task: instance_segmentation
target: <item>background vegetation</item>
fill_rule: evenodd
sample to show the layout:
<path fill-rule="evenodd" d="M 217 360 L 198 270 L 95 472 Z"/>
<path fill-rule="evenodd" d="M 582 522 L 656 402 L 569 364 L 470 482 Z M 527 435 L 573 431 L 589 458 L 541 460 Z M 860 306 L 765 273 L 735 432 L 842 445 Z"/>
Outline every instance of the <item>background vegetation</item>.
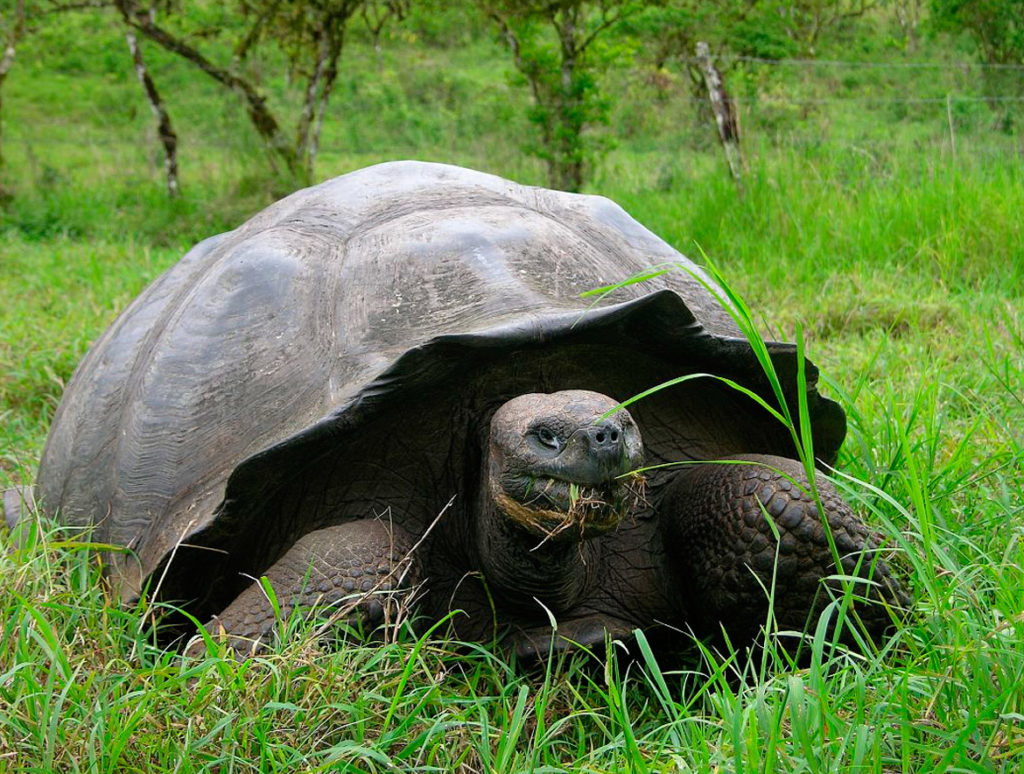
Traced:
<path fill-rule="evenodd" d="M 0 771 L 275 771 L 320 770 L 1017 772 L 1024 766 L 1024 438 L 1024 298 L 1021 3 L 1008 0 L 864 3 L 823 1 L 531 6 L 527 3 L 370 6 L 394 14 L 377 33 L 353 10 L 313 161 L 292 164 L 253 125 L 248 100 L 146 37 L 135 3 L 65 13 L 43 0 L 0 0 L 0 33 L 18 46 L 0 77 L 3 164 L 0 227 L 0 486 L 31 480 L 53 408 L 86 347 L 140 289 L 199 239 L 237 224 L 308 175 L 318 180 L 378 161 L 406 157 L 460 163 L 540 185 L 552 178 L 551 156 L 583 163 L 583 190 L 608 195 L 686 254 L 707 254 L 759 315 L 764 333 L 791 339 L 799 330 L 851 420 L 837 478 L 858 510 L 900 550 L 915 614 L 883 651 L 853 655 L 812 632 L 810 663 L 793 664 L 771 646 L 754 662 L 695 649 L 681 664 L 662 663 L 639 642 L 629 646 L 635 661 L 574 659 L 526 673 L 489 652 L 410 636 L 380 647 L 324 649 L 301 635 L 265 659 L 188 661 L 153 648 L 143 632 L 150 609 L 120 610 L 104 600 L 91 547 L 49 526 L 19 547 L 0 538 Z M 154 19 L 253 84 L 293 141 L 310 80 L 309 26 L 263 33 L 242 62 L 230 54 L 265 4 L 183 2 L 157 5 Z M 738 108 L 746 165 L 742 198 L 729 177 L 690 57 L 697 38 L 710 41 Z M 139 44 L 177 134 L 181 195 L 168 197 L 160 133 L 137 81 L 124 35 L 132 13 Z M 591 31 L 612 16 L 566 81 L 556 22 L 571 14 Z M 580 116 L 576 146 L 548 142 Z"/>

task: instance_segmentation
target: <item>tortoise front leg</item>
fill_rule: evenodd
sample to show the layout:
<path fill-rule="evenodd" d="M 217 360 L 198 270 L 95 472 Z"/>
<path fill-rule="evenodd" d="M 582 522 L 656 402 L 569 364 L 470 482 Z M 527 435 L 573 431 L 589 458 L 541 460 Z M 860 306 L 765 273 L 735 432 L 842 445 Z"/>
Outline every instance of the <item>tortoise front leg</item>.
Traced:
<path fill-rule="evenodd" d="M 803 631 L 831 599 L 822 581 L 834 575 L 856 576 L 873 582 L 856 584 L 854 594 L 884 604 L 860 604 L 855 607 L 871 635 L 881 635 L 893 622 L 885 606 L 903 608 L 910 600 L 881 557 L 865 526 L 824 477 L 817 478 L 818 490 L 841 566 L 837 569 L 829 540 L 802 465 L 795 460 L 765 455 L 738 455 L 735 463 L 710 463 L 684 468 L 667 487 L 660 509 L 668 557 L 680 557 L 689 620 L 705 633 L 716 632 L 720 624 L 732 638 L 751 640 L 768 620 L 768 595 L 773 589 L 772 610 L 779 628 Z M 839 581 L 825 581 L 834 590 L 840 589 Z"/>
<path fill-rule="evenodd" d="M 206 625 L 207 630 L 221 638 L 240 656 L 250 655 L 264 647 L 272 640 L 279 621 L 288 621 L 297 608 L 302 616 L 317 611 L 346 611 L 342 621 L 371 626 L 385 621 L 385 605 L 401 590 L 407 595 L 416 582 L 417 569 L 410 551 L 413 541 L 403 528 L 375 520 L 360 520 L 318 530 L 301 537 L 265 574 L 278 604 L 277 614 L 262 583 L 252 583 Z M 192 656 L 204 652 L 203 640 L 197 640 L 187 650 Z"/>

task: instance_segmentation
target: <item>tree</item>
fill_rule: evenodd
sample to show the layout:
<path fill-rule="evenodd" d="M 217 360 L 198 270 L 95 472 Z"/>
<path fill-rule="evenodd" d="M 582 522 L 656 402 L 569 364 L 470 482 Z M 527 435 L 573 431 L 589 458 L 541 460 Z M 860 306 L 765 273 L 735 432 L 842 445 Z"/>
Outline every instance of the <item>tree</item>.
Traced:
<path fill-rule="evenodd" d="M 204 52 L 196 41 L 212 30 L 194 28 L 194 14 L 189 13 L 188 0 L 170 0 L 161 7 L 170 24 L 159 22 L 152 8 L 146 7 L 138 0 L 113 0 L 126 22 L 140 34 L 191 63 L 215 81 L 242 99 L 252 126 L 265 143 L 272 165 L 305 183 L 312 178 L 322 121 L 336 78 L 348 23 L 367 0 L 239 0 L 228 12 L 235 11 L 239 25 L 223 25 L 215 32 L 223 37 L 232 36 L 230 62 L 218 62 L 214 51 L 223 50 L 223 46 L 211 46 Z M 259 69 L 247 67 L 249 58 L 257 47 L 264 44 L 277 46 L 287 55 L 292 77 L 302 83 L 300 105 L 291 138 L 269 104 L 261 86 Z"/>
<path fill-rule="evenodd" d="M 710 42 L 713 49 L 718 50 L 728 47 L 736 50 L 737 46 L 728 46 L 734 30 L 757 8 L 757 0 L 666 0 L 655 5 L 648 5 L 623 23 L 623 30 L 638 40 L 646 57 L 656 70 L 660 70 L 673 60 L 692 60 L 696 43 L 701 40 Z M 701 77 L 695 73 L 697 81 Z"/>
<path fill-rule="evenodd" d="M 877 0 L 767 0 L 761 4 L 763 11 L 775 15 L 782 21 L 788 36 L 808 54 L 813 56 L 824 32 L 842 22 L 862 16 L 877 5 Z"/>
<path fill-rule="evenodd" d="M 377 57 L 379 68 L 383 63 L 382 57 L 381 34 L 386 25 L 393 20 L 400 21 L 404 19 L 410 8 L 410 0 L 366 0 L 362 5 L 360 12 L 365 25 L 370 34 L 374 50 Z"/>
<path fill-rule="evenodd" d="M 905 49 L 911 53 L 916 52 L 918 44 L 918 31 L 922 18 L 922 14 L 926 5 L 925 0 L 893 0 L 892 4 L 895 19 L 903 34 Z"/>
<path fill-rule="evenodd" d="M 625 58 L 625 50 L 601 44 L 600 36 L 642 6 L 635 0 L 478 0 L 482 9 L 497 27 L 504 42 L 511 51 L 516 68 L 528 85 L 534 102 L 530 118 L 538 129 L 541 141 L 527 149 L 547 162 L 549 186 L 562 190 L 578 191 L 582 188 L 588 167 L 602 147 L 585 133 L 599 123 L 607 123 L 608 103 L 600 93 L 598 80 L 601 71 L 613 62 Z"/>
<path fill-rule="evenodd" d="M 293 77 L 305 84 L 292 150 L 297 168 L 303 180 L 308 181 L 312 178 L 323 118 L 338 72 L 338 66 L 349 21 L 369 0 L 295 0 L 289 3 L 278 0 L 256 0 L 252 5 L 266 14 L 265 34 L 274 38 L 277 44 L 286 52 Z"/>
<path fill-rule="evenodd" d="M 191 44 L 186 36 L 178 35 L 157 21 L 156 9 L 144 6 L 137 0 L 114 0 L 115 6 L 129 26 L 170 52 L 184 58 L 223 86 L 239 94 L 245 102 L 250 121 L 267 146 L 272 158 L 280 160 L 290 172 L 298 172 L 294 151 L 284 135 L 276 118 L 267 106 L 265 97 L 251 80 L 236 72 L 236 66 L 247 51 L 250 38 L 255 38 L 254 31 L 258 31 L 263 20 L 260 16 L 236 47 L 236 54 L 230 65 L 222 66 Z M 243 56 L 237 56 L 240 49 Z"/>
<path fill-rule="evenodd" d="M 1024 91 L 1024 72 L 1014 66 L 1024 64 L 1024 0 L 932 0 L 932 23 L 941 30 L 967 33 L 977 45 L 980 59 L 986 66 L 983 76 L 984 89 L 991 108 L 1005 128 L 1010 129 L 1012 114 L 1008 102 L 999 101 L 1000 97 L 1019 97 Z"/>
<path fill-rule="evenodd" d="M 932 20 L 935 25 L 946 30 L 967 32 L 976 43 L 983 62 L 990 64 L 1015 64 L 1024 63 L 1024 0 L 932 0 Z"/>
<path fill-rule="evenodd" d="M 105 8 L 109 6 L 108 0 L 12 0 L 10 5 L 0 6 L 0 44 L 4 48 L 0 58 L 0 108 L 2 108 L 2 89 L 3 83 L 14 62 L 17 46 L 31 32 L 30 21 L 38 22 L 41 17 L 53 13 Z M 168 192 L 173 196 L 179 193 L 176 154 L 177 137 L 172 127 L 170 119 L 156 86 L 149 74 L 135 36 L 129 31 L 127 41 L 136 74 L 158 121 L 158 132 L 165 150 Z M 0 145 L 0 168 L 3 164 L 2 145 Z"/>

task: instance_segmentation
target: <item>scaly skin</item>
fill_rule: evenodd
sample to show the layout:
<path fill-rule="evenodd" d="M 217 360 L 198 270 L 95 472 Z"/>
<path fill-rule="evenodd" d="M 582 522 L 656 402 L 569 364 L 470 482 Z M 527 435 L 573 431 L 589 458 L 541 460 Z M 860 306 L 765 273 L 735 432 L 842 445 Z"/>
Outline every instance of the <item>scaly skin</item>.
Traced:
<path fill-rule="evenodd" d="M 774 587 L 773 614 L 780 629 L 803 630 L 831 599 L 821 581 L 833 575 L 853 576 L 874 581 L 857 584 L 853 593 L 900 609 L 910 603 L 863 524 L 824 477 L 817 478 L 818 490 L 841 566 L 837 570 L 828 537 L 802 465 L 795 460 L 763 455 L 737 455 L 736 461 L 686 467 L 675 478 L 661 500 L 660 510 L 667 551 L 681 558 L 680 573 L 691 625 L 710 634 L 721 624 L 733 638 L 750 638 L 767 622 L 769 590 Z M 860 605 L 856 607 L 867 630 L 878 635 L 892 623 L 884 605 Z M 839 581 L 826 581 L 830 590 L 841 591 Z"/>
<path fill-rule="evenodd" d="M 418 570 L 408 552 L 414 542 L 400 527 L 369 519 L 326 528 L 306 534 L 265 573 L 279 605 L 279 619 L 261 583 L 253 583 L 205 627 L 209 632 L 221 638 L 241 657 L 262 649 L 272 641 L 279 622 L 289 620 L 296 608 L 305 616 L 318 609 L 321 613 L 352 608 L 342 621 L 374 627 L 385 619 L 384 600 L 400 589 L 409 589 L 416 583 Z M 195 656 L 204 651 L 203 640 L 193 641 L 189 652 Z"/>

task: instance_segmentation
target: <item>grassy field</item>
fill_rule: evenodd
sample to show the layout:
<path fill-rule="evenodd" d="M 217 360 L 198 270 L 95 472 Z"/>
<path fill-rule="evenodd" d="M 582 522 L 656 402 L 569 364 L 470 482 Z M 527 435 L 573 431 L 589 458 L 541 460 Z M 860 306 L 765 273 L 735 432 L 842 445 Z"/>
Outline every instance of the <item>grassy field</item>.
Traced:
<path fill-rule="evenodd" d="M 147 608 L 121 610 L 103 596 L 93 549 L 49 525 L 19 548 L 0 532 L 0 772 L 454 771 L 1017 772 L 1024 768 L 1024 245 L 1024 164 L 1018 135 L 994 131 L 982 105 L 958 102 L 953 149 L 946 105 L 889 102 L 870 113 L 855 102 L 804 108 L 764 100 L 749 104 L 746 195 L 737 197 L 710 137 L 688 113 L 689 95 L 677 87 L 662 103 L 637 74 L 633 95 L 659 107 L 646 113 L 621 105 L 608 128 L 621 142 L 596 171 L 589 190 L 611 197 L 686 254 L 709 256 L 757 314 L 765 336 L 800 336 L 851 420 L 836 479 L 858 511 L 897 547 L 914 602 L 913 615 L 883 650 L 852 654 L 811 631 L 811 663 L 794 665 L 771 646 L 755 661 L 695 649 L 684 665 L 663 663 L 640 642 L 629 645 L 635 661 L 573 658 L 525 672 L 492 652 L 405 633 L 393 644 L 325 649 L 302 634 L 270 655 L 243 663 L 217 658 L 191 660 L 154 648 L 146 636 Z M 82 37 L 56 62 L 41 50 L 27 50 L 5 91 L 6 184 L 16 194 L 0 211 L 0 485 L 30 481 L 60 392 L 85 349 L 132 297 L 198 239 L 236 225 L 281 192 L 267 175 L 237 113 L 198 83 L 171 106 L 183 116 L 183 199 L 165 200 L 143 106 L 110 43 Z M 424 47 L 388 51 L 383 70 L 357 39 L 338 99 L 349 112 L 329 126 L 320 178 L 383 159 L 411 156 L 462 163 L 539 184 L 542 170 L 514 144 L 524 98 L 505 79 L 506 64 L 487 39 L 448 53 Z M 942 74 L 856 75 L 832 81 L 810 74 L 788 81 L 805 96 L 945 94 L 962 71 Z M 157 70 L 173 90 L 191 77 L 154 54 Z M 742 93 L 772 94 L 777 82 L 750 72 Z M 107 62 L 102 78 L 75 65 L 76 59 Z M 373 112 L 379 137 L 358 117 Z"/>

